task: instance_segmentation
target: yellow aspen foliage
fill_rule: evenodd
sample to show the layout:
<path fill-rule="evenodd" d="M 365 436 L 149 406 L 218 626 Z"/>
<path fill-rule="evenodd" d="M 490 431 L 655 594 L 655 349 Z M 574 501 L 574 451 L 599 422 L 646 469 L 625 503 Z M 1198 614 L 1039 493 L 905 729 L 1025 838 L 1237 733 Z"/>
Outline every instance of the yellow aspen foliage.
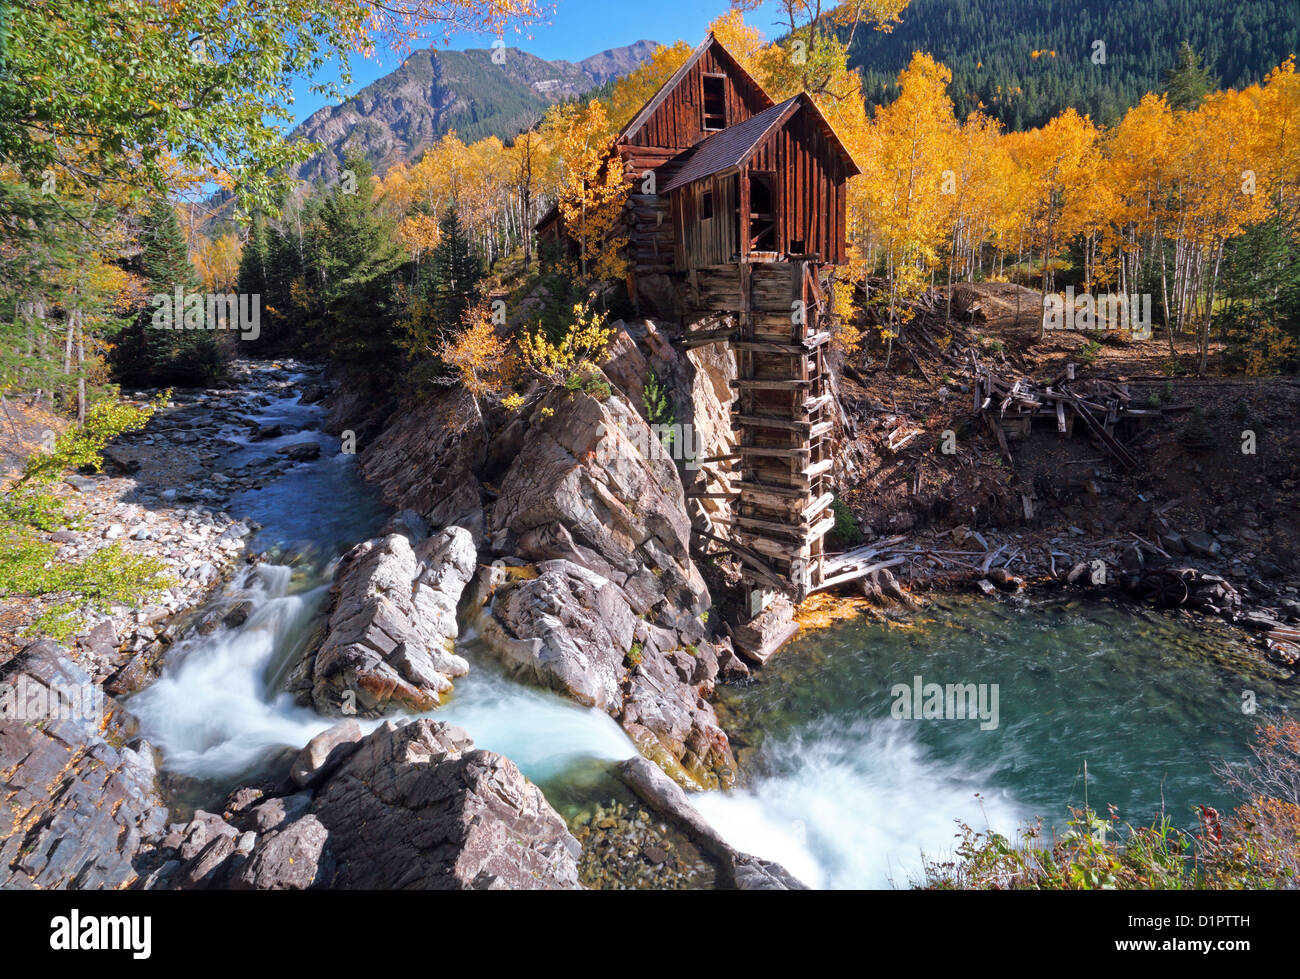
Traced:
<path fill-rule="evenodd" d="M 496 333 L 488 303 L 484 301 L 466 310 L 459 329 L 444 341 L 438 352 L 440 359 L 453 370 L 460 381 L 476 402 L 483 398 L 500 394 L 509 384 L 513 375 L 513 361 L 506 341 Z"/>
<path fill-rule="evenodd" d="M 199 276 L 209 291 L 216 293 L 230 293 L 236 290 L 242 245 L 237 234 L 232 232 L 212 238 L 199 236 L 191 248 L 191 260 Z"/>
<path fill-rule="evenodd" d="M 889 313 L 882 333 L 887 339 L 897 334 L 893 324 L 905 323 L 911 316 L 906 302 L 927 289 L 946 235 L 943 218 L 948 205 L 944 191 L 952 179 L 953 161 L 958 130 L 947 88 L 952 73 L 929 56 L 918 52 L 899 77 L 901 92 L 895 103 L 878 108 L 864 138 L 863 171 L 851 196 L 850 224 L 863 244 L 869 265 L 883 269 L 889 283 L 886 291 L 872 300 Z"/>
<path fill-rule="evenodd" d="M 584 105 L 565 106 L 548 118 L 546 126 L 555 142 L 561 163 L 563 176 L 558 196 L 558 207 L 567 232 L 578 245 L 578 274 L 585 285 L 592 287 L 604 281 L 622 278 L 626 274 L 627 264 L 624 252 L 628 237 L 623 233 L 622 214 L 627 196 L 624 167 L 620 156 L 611 152 L 611 126 L 603 103 L 594 99 Z"/>
<path fill-rule="evenodd" d="M 530 330 L 521 332 L 518 341 L 524 366 L 534 376 L 548 386 L 555 387 L 565 386 L 573 379 L 595 375 L 604 352 L 617 331 L 606 326 L 606 316 L 583 304 L 575 304 L 572 311 L 573 319 L 558 340 L 552 340 L 540 324 Z"/>

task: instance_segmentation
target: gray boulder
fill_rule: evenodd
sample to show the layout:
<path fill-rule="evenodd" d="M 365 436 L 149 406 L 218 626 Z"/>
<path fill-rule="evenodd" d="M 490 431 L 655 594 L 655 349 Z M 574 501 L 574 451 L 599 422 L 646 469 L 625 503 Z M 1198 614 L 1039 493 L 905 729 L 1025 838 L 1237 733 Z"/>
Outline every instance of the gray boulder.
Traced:
<path fill-rule="evenodd" d="M 542 794 L 506 757 L 476 749 L 466 734 L 458 728 L 421 719 L 400 727 L 387 723 L 371 734 L 317 794 L 312 812 L 329 831 L 329 848 L 336 866 L 329 886 L 347 888 L 492 889 L 578 888 L 578 843 Z"/>
<path fill-rule="evenodd" d="M 452 687 L 452 678 L 468 673 L 468 664 L 451 650 L 458 631 L 456 608 L 460 595 L 476 568 L 476 554 L 469 532 L 453 526 L 413 547 L 405 535 L 395 534 L 362 543 L 347 554 L 335 574 L 333 607 L 324 639 L 319 648 L 308 653 L 292 672 L 288 686 L 302 702 L 311 702 L 320 713 L 336 715 L 354 713 L 372 718 L 401 707 L 419 713 L 433 708 Z"/>
<path fill-rule="evenodd" d="M 490 647 L 510 669 L 526 674 L 534 683 L 560 691 L 581 704 L 617 711 L 621 703 L 621 683 L 626 670 L 624 659 L 633 642 L 636 619 L 622 591 L 608 579 L 567 561 L 548 561 L 537 565 L 538 577 L 514 582 L 499 591 L 494 606 L 495 620 L 489 620 L 482 634 Z"/>
<path fill-rule="evenodd" d="M 266 799 L 236 819 L 244 831 L 209 813 L 198 813 L 190 824 L 175 827 L 160 845 L 161 867 L 146 885 L 186 889 L 577 889 L 579 845 L 545 797 L 506 757 L 475 749 L 464 730 L 423 719 L 400 726 L 389 721 L 361 740 L 316 791 Z"/>
<path fill-rule="evenodd" d="M 258 839 L 250 857 L 231 875 L 230 888 L 236 890 L 306 890 L 330 879 L 333 871 L 332 859 L 326 851 L 329 833 L 315 815 L 307 814 L 279 829 L 271 831 Z"/>

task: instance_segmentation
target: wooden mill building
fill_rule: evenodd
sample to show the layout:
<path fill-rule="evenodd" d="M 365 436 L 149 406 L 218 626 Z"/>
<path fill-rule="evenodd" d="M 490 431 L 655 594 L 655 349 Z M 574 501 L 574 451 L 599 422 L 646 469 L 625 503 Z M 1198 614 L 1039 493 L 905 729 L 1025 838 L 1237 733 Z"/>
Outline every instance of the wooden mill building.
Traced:
<path fill-rule="evenodd" d="M 757 588 L 792 592 L 798 599 L 822 586 L 828 576 L 822 541 L 831 526 L 831 394 L 823 360 L 829 336 L 826 279 L 833 266 L 845 263 L 846 182 L 860 170 L 808 94 L 776 103 L 711 34 L 621 131 L 612 150 L 622 157 L 630 186 L 625 222 L 629 243 L 629 293 L 646 301 L 650 290 L 637 288 L 654 277 L 668 277 L 676 308 L 651 310 L 660 315 L 680 315 L 685 324 L 708 319 L 723 325 L 684 335 L 686 346 L 729 341 L 736 358 L 738 395 L 733 412 L 734 452 L 709 463 L 726 467 L 732 505 L 725 545 L 737 555 Z M 554 208 L 538 224 L 539 235 L 559 243 L 564 233 Z"/>

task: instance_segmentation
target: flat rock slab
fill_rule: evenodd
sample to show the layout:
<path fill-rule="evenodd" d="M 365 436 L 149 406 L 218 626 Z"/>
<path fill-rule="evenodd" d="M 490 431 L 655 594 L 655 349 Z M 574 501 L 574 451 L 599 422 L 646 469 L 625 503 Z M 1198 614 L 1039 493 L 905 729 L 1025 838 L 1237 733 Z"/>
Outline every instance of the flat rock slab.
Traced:
<path fill-rule="evenodd" d="M 113 715 L 121 710 L 51 641 L 30 644 L 0 670 L 0 771 L 4 776 L 4 805 L 0 806 L 0 889 L 120 888 L 132 884 L 138 875 L 134 864 L 144 839 L 160 834 L 166 823 L 167 812 L 157 791 L 152 751 L 146 743 L 131 747 L 114 747 L 100 734 L 103 725 L 111 735 L 122 733 Z"/>

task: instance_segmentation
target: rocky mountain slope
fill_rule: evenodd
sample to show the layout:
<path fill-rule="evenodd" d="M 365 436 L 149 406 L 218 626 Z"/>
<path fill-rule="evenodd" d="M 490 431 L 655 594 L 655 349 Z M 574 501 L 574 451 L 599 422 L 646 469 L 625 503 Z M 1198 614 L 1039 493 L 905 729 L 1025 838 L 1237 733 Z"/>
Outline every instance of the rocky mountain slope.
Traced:
<path fill-rule="evenodd" d="M 396 70 L 367 86 L 345 103 L 318 110 L 294 131 L 290 138 L 320 142 L 326 149 L 302 164 L 297 176 L 307 180 L 333 180 L 335 168 L 351 148 L 363 152 L 380 174 L 397 162 L 413 160 L 442 135 L 453 129 L 467 141 L 494 135 L 507 140 L 537 122 L 551 103 L 576 97 L 630 72 L 650 57 L 657 44 L 643 39 L 634 44 L 601 52 L 579 62 L 547 61 L 516 48 L 443 51 L 428 49 L 413 52 Z"/>

